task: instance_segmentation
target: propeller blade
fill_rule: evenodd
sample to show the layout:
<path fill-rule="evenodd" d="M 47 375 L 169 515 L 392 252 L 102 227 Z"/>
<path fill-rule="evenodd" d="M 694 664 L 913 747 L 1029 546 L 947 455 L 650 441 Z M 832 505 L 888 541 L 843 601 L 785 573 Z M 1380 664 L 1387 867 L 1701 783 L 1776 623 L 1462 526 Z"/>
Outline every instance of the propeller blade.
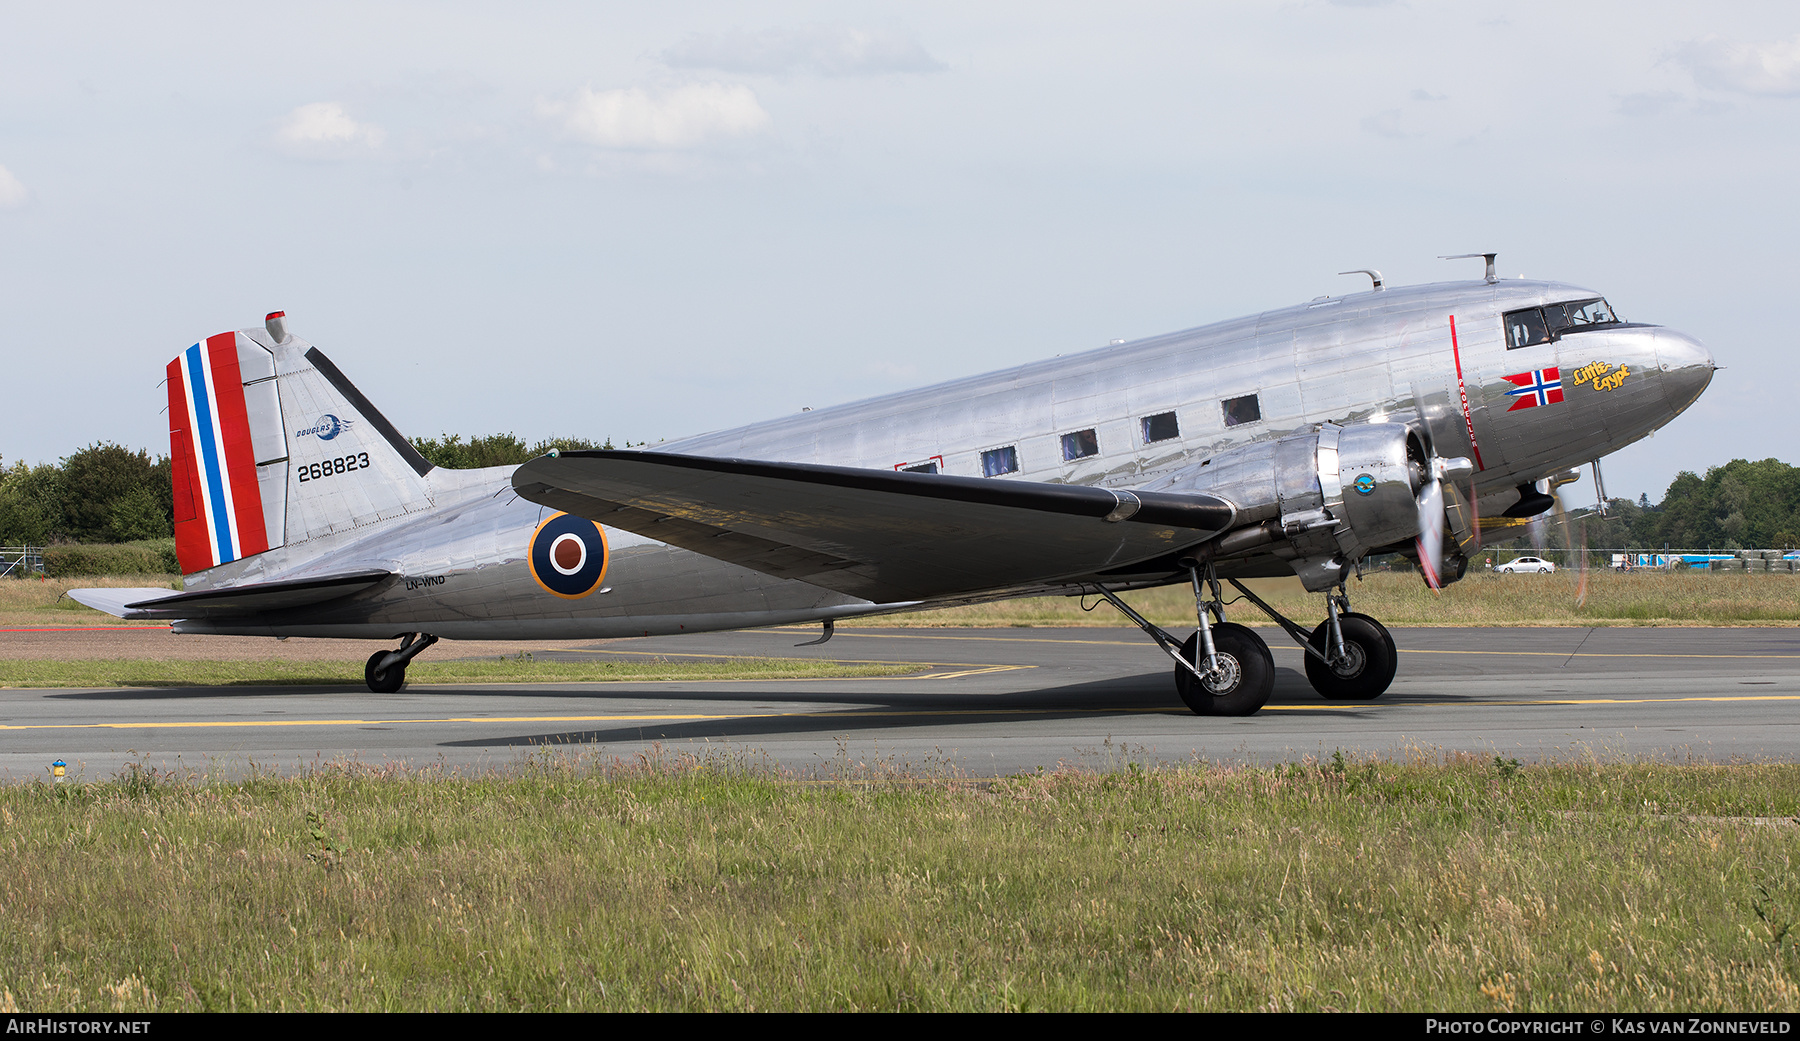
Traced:
<path fill-rule="evenodd" d="M 1441 577 L 1444 555 L 1445 514 L 1442 487 L 1437 479 L 1425 482 L 1417 498 L 1419 533 L 1417 544 L 1419 559 L 1427 585 L 1434 590 L 1442 589 Z"/>

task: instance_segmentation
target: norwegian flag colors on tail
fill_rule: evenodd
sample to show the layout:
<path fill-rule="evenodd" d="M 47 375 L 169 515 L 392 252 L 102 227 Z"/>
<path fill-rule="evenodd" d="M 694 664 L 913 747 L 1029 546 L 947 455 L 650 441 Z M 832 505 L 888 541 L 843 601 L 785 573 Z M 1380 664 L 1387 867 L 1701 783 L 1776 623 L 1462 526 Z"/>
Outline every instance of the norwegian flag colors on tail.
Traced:
<path fill-rule="evenodd" d="M 167 366 L 176 546 L 181 569 L 185 575 L 269 549 L 235 333 L 223 333 L 189 347 Z"/>
<path fill-rule="evenodd" d="M 1507 396 L 1515 399 L 1508 412 L 1560 402 L 1564 400 L 1559 367 L 1550 367 L 1502 377 L 1515 385 L 1517 389 L 1506 392 Z"/>

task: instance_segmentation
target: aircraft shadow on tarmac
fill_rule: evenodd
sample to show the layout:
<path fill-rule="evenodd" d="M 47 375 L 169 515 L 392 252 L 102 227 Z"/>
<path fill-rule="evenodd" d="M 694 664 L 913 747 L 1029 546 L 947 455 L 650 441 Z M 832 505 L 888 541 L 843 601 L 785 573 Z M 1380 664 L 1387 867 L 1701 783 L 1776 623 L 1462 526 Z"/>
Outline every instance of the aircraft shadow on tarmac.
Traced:
<path fill-rule="evenodd" d="M 555 731 L 441 742 L 442 746 L 465 748 L 578 745 L 626 742 L 761 738 L 775 736 L 952 726 L 1028 718 L 1033 721 L 1092 718 L 1110 711 L 1135 715 L 1190 716 L 1188 709 L 1172 694 L 1167 673 L 1160 672 L 1001 695 L 912 694 L 821 692 L 796 695 L 790 693 L 689 691 L 657 692 L 666 701 L 740 702 L 830 705 L 811 716 L 790 712 L 690 720 L 654 721 L 583 730 Z M 1318 704 L 1319 698 L 1300 671 L 1278 667 L 1272 704 Z M 1356 702 L 1309 711 L 1308 717 L 1356 717 L 1365 707 Z M 636 689 L 617 693 L 641 699 L 646 692 Z M 583 698 L 603 697 L 613 693 L 586 691 Z M 1220 721 L 1243 723 L 1247 720 L 1220 717 Z"/>

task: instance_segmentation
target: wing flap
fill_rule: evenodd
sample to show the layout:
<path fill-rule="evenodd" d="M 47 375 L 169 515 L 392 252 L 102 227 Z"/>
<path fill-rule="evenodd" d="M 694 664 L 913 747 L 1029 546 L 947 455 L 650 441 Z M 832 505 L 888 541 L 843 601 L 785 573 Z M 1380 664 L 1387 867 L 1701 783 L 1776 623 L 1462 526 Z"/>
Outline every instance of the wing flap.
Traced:
<path fill-rule="evenodd" d="M 69 590 L 69 595 L 83 604 L 129 620 L 230 619 L 323 603 L 358 593 L 390 577 L 390 571 L 368 570 L 301 579 L 267 582 L 189 592 L 139 589 L 127 590 L 91 589 Z M 117 594 L 145 594 L 154 592 L 168 595 L 142 596 L 129 600 Z"/>
<path fill-rule="evenodd" d="M 627 451 L 596 451 L 537 458 L 515 470 L 513 488 L 529 500 L 778 577 L 793 578 L 880 602 L 924 600 L 1054 582 L 1161 555 L 1200 542 L 1231 526 L 1236 510 L 1223 499 L 1202 495 L 1115 492 L 1101 488 Z"/>

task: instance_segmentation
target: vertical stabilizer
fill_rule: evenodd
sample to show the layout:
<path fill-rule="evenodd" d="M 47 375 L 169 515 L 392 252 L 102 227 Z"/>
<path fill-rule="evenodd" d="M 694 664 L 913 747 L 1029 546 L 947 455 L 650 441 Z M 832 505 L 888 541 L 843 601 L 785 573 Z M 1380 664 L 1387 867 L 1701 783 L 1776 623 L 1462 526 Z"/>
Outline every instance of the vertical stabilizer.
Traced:
<path fill-rule="evenodd" d="M 262 328 L 219 334 L 187 349 L 167 367 L 177 552 L 184 575 L 267 551 L 398 517 L 431 506 L 430 487 L 424 476 L 433 468 L 318 348 L 288 333 L 279 312 Z"/>

